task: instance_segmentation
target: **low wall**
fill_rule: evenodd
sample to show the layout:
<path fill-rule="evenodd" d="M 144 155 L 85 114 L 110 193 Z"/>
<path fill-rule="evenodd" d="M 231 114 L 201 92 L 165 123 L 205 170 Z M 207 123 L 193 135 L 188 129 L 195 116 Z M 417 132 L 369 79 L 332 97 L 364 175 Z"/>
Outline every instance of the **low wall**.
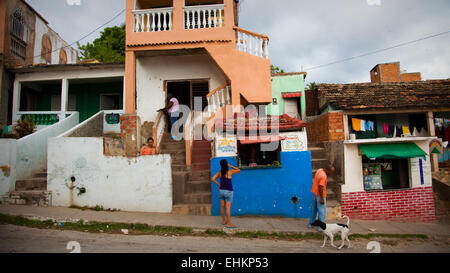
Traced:
<path fill-rule="evenodd" d="M 17 143 L 17 159 L 16 163 L 17 175 L 16 179 L 24 179 L 29 177 L 35 173 L 46 168 L 47 160 L 47 148 L 48 138 L 55 137 L 72 128 L 78 124 L 79 116 L 78 112 L 72 112 L 69 117 L 51 126 L 19 139 Z"/>
<path fill-rule="evenodd" d="M 435 211 L 433 191 L 432 187 L 420 187 L 410 189 L 383 191 L 342 193 L 342 208 L 341 206 L 342 215 L 346 215 L 351 218 L 369 220 L 393 220 L 413 222 L 431 222 L 435 221 Z"/>
<path fill-rule="evenodd" d="M 94 207 L 98 205 L 106 209 L 116 209 L 127 211 L 170 213 L 172 209 L 172 190 L 171 159 L 170 155 L 159 155 L 130 158 L 114 156 L 104 156 L 103 151 L 103 138 L 50 138 L 48 150 L 48 190 L 52 191 L 52 205 L 57 206 L 63 206 L 67 207 L 73 205 Z M 86 192 L 78 196 L 79 188 L 85 188 Z M 76 180 L 72 184 L 71 179 Z"/>
<path fill-rule="evenodd" d="M 104 112 L 100 112 L 95 115 L 91 117 L 75 127 L 68 131 L 64 133 L 63 137 L 99 137 L 103 136 L 103 129 L 104 121 L 103 123 L 104 116 Z"/>
<path fill-rule="evenodd" d="M 312 120 L 308 120 L 307 133 L 308 137 L 308 141 L 312 143 L 317 143 L 327 141 L 341 141 L 345 140 L 345 136 L 343 120 L 343 112 L 328 112 Z"/>
<path fill-rule="evenodd" d="M 16 166 L 17 144 L 17 139 L 0 139 L 0 196 L 4 195 L 14 189 L 16 177 Z"/>
<path fill-rule="evenodd" d="M 231 216 L 256 215 L 260 215 L 281 216 L 293 218 L 309 218 L 311 213 L 312 192 L 311 194 L 312 181 L 311 154 L 308 150 L 304 152 L 280 152 L 280 158 L 281 168 L 259 169 L 260 168 L 243 170 L 232 177 L 232 182 L 234 193 L 234 197 L 231 209 Z M 211 176 L 220 170 L 220 160 L 227 159 L 229 164 L 236 166 L 237 162 L 237 157 L 220 157 L 211 159 Z M 212 216 L 220 216 L 220 202 L 218 198 L 218 187 L 214 182 L 212 185 Z"/>

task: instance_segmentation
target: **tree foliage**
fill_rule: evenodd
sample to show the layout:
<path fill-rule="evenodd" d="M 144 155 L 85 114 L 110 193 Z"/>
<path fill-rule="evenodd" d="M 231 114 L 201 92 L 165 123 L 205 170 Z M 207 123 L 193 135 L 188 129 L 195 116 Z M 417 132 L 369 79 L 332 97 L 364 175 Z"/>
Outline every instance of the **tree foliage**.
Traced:
<path fill-rule="evenodd" d="M 93 43 L 89 43 L 89 42 L 85 45 L 80 45 L 77 41 L 77 45 L 79 49 L 81 58 L 82 60 L 86 60 L 95 59 L 103 63 L 120 63 L 125 61 L 125 23 L 124 25 L 105 28 L 101 33 L 101 36 L 93 41 Z"/>
<path fill-rule="evenodd" d="M 283 69 L 281 69 L 277 66 L 271 65 L 271 74 L 285 73 Z"/>

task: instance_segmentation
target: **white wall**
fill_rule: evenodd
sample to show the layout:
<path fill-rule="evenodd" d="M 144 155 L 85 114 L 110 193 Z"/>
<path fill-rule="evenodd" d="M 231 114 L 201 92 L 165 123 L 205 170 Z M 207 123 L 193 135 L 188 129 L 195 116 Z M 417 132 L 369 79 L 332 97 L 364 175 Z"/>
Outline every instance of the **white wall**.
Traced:
<path fill-rule="evenodd" d="M 137 111 L 142 123 L 146 121 L 155 121 L 157 117 L 157 110 L 165 106 L 166 95 L 164 91 L 164 81 L 190 80 L 201 79 L 209 79 L 210 92 L 224 84 L 226 80 L 222 73 L 208 55 L 193 55 L 191 56 L 170 56 L 148 57 L 137 57 L 136 66 Z"/>
<path fill-rule="evenodd" d="M 78 112 L 72 112 L 72 114 L 67 118 L 55 124 L 18 140 L 17 145 L 17 158 L 16 162 L 17 174 L 17 179 L 24 179 L 29 177 L 39 171 L 46 168 L 47 158 L 47 144 L 49 138 L 57 136 L 70 129 L 78 124 L 79 116 Z"/>
<path fill-rule="evenodd" d="M 134 158 L 118 157 L 107 157 L 103 155 L 103 138 L 64 138 L 50 138 L 48 150 L 48 190 L 52 190 L 52 205 L 57 206 L 70 206 L 73 198 L 73 205 L 93 207 L 99 205 L 107 209 L 118 209 L 127 211 L 170 213 L 172 209 L 172 190 L 171 159 L 170 155 L 164 155 L 146 156 Z M 79 196 L 76 188 L 71 192 L 69 188 L 71 184 L 71 177 L 75 177 L 74 187 L 84 187 L 87 192 Z"/>
<path fill-rule="evenodd" d="M 14 190 L 16 177 L 16 164 L 17 144 L 17 140 L 13 139 L 0 139 L 0 196 L 4 195 L 13 190 Z"/>
<path fill-rule="evenodd" d="M 359 149 L 357 144 L 344 144 L 344 154 L 345 176 L 345 184 L 341 188 L 343 193 L 356 192 L 360 192 L 364 191 L 363 179 L 362 156 L 359 155 Z M 431 162 L 429 156 L 426 156 L 426 160 L 422 159 L 423 169 L 424 185 L 421 185 L 419 163 L 419 158 L 413 158 L 408 160 L 410 172 L 410 183 L 411 187 L 428 187 L 432 185 Z M 414 143 L 418 145 L 422 150 L 429 154 L 429 140 L 424 141 L 415 141 Z"/>
<path fill-rule="evenodd" d="M 46 61 L 42 58 L 41 54 L 42 46 L 42 38 L 44 34 L 47 34 L 51 41 L 52 49 L 51 64 L 59 64 L 59 60 L 60 48 L 64 47 L 67 57 L 67 64 L 73 64 L 77 62 L 77 51 L 73 48 L 69 46 L 67 42 L 66 42 L 55 32 L 40 18 L 36 15 L 35 36 L 34 59 L 34 64 L 46 63 Z"/>

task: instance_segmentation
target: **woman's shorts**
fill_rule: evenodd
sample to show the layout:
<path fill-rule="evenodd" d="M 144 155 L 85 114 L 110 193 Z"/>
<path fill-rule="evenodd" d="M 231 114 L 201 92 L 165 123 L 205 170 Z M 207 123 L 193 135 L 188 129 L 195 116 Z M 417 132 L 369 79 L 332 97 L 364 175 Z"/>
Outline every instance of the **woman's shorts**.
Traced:
<path fill-rule="evenodd" d="M 225 190 L 219 190 L 219 200 L 223 200 L 228 203 L 232 203 L 233 199 L 233 195 L 234 193 L 233 191 Z"/>

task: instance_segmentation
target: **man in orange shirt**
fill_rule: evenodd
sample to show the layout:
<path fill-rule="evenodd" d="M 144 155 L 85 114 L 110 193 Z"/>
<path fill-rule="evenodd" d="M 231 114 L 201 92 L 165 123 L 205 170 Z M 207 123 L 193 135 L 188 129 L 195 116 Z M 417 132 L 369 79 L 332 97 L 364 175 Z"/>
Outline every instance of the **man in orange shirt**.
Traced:
<path fill-rule="evenodd" d="M 308 227 L 311 227 L 311 225 L 316 219 L 318 213 L 318 220 L 325 222 L 326 210 L 326 194 L 327 180 L 327 176 L 334 174 L 335 168 L 331 165 L 325 169 L 321 169 L 317 170 L 314 178 L 311 192 L 313 193 L 312 198 L 312 208 L 311 215 Z"/>

